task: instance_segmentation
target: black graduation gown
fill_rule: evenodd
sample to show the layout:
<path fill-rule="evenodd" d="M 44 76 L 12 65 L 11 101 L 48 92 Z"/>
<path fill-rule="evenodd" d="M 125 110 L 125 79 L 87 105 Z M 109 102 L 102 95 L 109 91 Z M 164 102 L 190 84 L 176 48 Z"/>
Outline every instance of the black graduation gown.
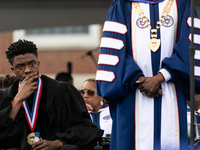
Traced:
<path fill-rule="evenodd" d="M 50 122 L 46 129 L 43 133 L 43 139 L 51 140 L 60 139 L 64 140 L 68 144 L 75 145 L 81 149 L 83 149 L 94 144 L 102 135 L 103 131 L 97 128 L 92 122 L 89 115 L 83 99 L 77 89 L 72 85 L 68 83 L 64 82 L 59 82 L 48 77 L 42 74 L 41 78 L 46 80 L 47 85 L 46 101 L 46 109 Z M 11 102 L 16 94 L 15 92 L 18 85 L 18 81 L 17 81 L 3 92 L 0 92 L 0 148 L 18 148 L 27 149 L 28 145 L 26 141 L 27 141 L 27 134 L 25 114 L 24 108 L 21 107 L 16 117 L 15 121 L 9 117 L 10 112 L 12 108 Z"/>

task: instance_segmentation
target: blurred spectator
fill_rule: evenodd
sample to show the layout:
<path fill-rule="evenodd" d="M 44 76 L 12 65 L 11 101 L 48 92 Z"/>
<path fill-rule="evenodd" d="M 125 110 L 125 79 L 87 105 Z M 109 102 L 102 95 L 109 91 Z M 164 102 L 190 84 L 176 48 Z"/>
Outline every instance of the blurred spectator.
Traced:
<path fill-rule="evenodd" d="M 12 86 L 12 83 L 18 78 L 14 75 L 11 75 L 7 74 L 7 75 L 0 77 L 0 90 L 2 90 L 9 87 L 11 84 Z"/>
<path fill-rule="evenodd" d="M 71 75 L 69 73 L 65 72 L 61 72 L 57 74 L 55 78 L 55 79 L 59 81 L 63 81 L 67 82 L 71 84 L 73 84 L 73 79 Z"/>
<path fill-rule="evenodd" d="M 199 143 L 200 139 L 200 136 L 199 138 L 200 132 L 200 94 L 195 94 L 194 99 L 194 116 L 195 114 L 194 123 L 195 126 L 194 131 L 194 137 L 195 135 L 194 139 L 196 143 L 197 140 Z M 190 105 L 190 101 L 187 101 L 187 116 L 188 132 L 188 137 L 190 140 L 190 136 L 191 132 L 190 130 L 191 122 L 191 116 Z M 200 142 L 198 145 L 199 149 L 200 147 Z"/>
<path fill-rule="evenodd" d="M 86 79 L 83 83 L 80 92 L 83 97 L 90 115 L 92 120 L 97 127 L 103 130 L 104 130 L 104 134 L 111 134 L 112 122 L 111 115 L 110 117 L 110 112 L 108 104 L 106 104 L 104 98 L 100 96 L 97 95 L 96 88 L 96 84 L 95 77 L 93 77 Z"/>
<path fill-rule="evenodd" d="M 97 95 L 96 86 L 96 82 L 95 77 L 92 77 L 85 80 L 82 85 L 81 88 L 80 92 L 84 99 L 87 108 L 91 118 L 94 124 L 100 129 L 104 130 L 104 135 L 103 135 L 101 140 L 100 140 L 98 145 L 94 147 L 94 150 L 109 150 L 110 148 L 110 144 L 112 125 L 112 119 L 110 114 L 109 105 L 105 102 L 108 102 L 102 97 Z"/>

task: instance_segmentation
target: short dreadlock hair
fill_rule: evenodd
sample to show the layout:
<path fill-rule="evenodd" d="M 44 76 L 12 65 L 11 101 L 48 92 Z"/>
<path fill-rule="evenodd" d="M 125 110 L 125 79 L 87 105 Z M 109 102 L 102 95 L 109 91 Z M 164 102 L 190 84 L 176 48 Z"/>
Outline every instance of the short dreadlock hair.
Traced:
<path fill-rule="evenodd" d="M 13 61 L 15 56 L 19 55 L 23 54 L 21 55 L 25 55 L 27 53 L 33 53 L 37 58 L 38 56 L 37 49 L 36 45 L 32 42 L 27 40 L 20 40 L 22 39 L 18 40 L 18 41 L 13 43 L 8 47 L 8 51 L 5 52 L 8 59 L 11 65 L 13 65 Z"/>

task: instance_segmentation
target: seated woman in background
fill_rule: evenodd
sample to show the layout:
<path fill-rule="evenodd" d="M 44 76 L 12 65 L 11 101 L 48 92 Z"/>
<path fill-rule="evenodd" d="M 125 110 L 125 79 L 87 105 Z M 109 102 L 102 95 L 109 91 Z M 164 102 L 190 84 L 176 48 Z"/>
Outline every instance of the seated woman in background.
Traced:
<path fill-rule="evenodd" d="M 108 104 L 106 104 L 106 102 L 103 97 L 97 95 L 96 92 L 96 82 L 95 77 L 93 77 L 86 79 L 83 83 L 80 92 L 83 97 L 86 104 L 86 106 L 93 122 L 98 128 L 104 130 L 104 134 L 111 134 L 112 124 L 112 120 L 110 114 L 110 112 Z"/>

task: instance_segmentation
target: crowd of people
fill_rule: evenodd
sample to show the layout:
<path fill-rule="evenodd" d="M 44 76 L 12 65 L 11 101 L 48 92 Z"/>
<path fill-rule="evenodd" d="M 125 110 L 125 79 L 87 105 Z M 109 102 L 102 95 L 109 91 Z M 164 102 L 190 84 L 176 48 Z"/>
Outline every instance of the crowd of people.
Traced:
<path fill-rule="evenodd" d="M 5 149 L 38 150 L 36 149 L 49 150 L 94 150 L 97 145 L 101 144 L 103 149 L 118 150 L 187 150 L 191 146 L 188 139 L 188 129 L 187 113 L 189 113 L 189 99 L 190 65 L 189 48 L 191 40 L 191 33 L 190 0 L 114 0 L 109 10 L 103 29 L 103 34 L 100 46 L 101 50 L 99 55 L 98 66 L 96 77 L 92 77 L 84 80 L 80 90 L 73 86 L 73 80 L 71 73 L 63 72 L 57 73 L 55 80 L 45 75 L 40 75 L 39 70 L 40 62 L 38 58 L 37 46 L 31 41 L 20 39 L 16 42 L 11 43 L 6 52 L 6 56 L 11 66 L 11 69 L 14 75 L 8 75 L 0 78 L 0 148 Z M 200 46 L 196 41 L 195 68 L 195 102 L 196 122 L 197 124 L 200 110 L 200 77 L 199 64 L 200 56 L 199 54 Z M 199 19 L 195 11 L 195 35 L 200 34 Z M 103 143 L 104 137 L 109 139 L 107 144 Z M 40 135 L 36 142 L 33 142 L 39 133 Z"/>

